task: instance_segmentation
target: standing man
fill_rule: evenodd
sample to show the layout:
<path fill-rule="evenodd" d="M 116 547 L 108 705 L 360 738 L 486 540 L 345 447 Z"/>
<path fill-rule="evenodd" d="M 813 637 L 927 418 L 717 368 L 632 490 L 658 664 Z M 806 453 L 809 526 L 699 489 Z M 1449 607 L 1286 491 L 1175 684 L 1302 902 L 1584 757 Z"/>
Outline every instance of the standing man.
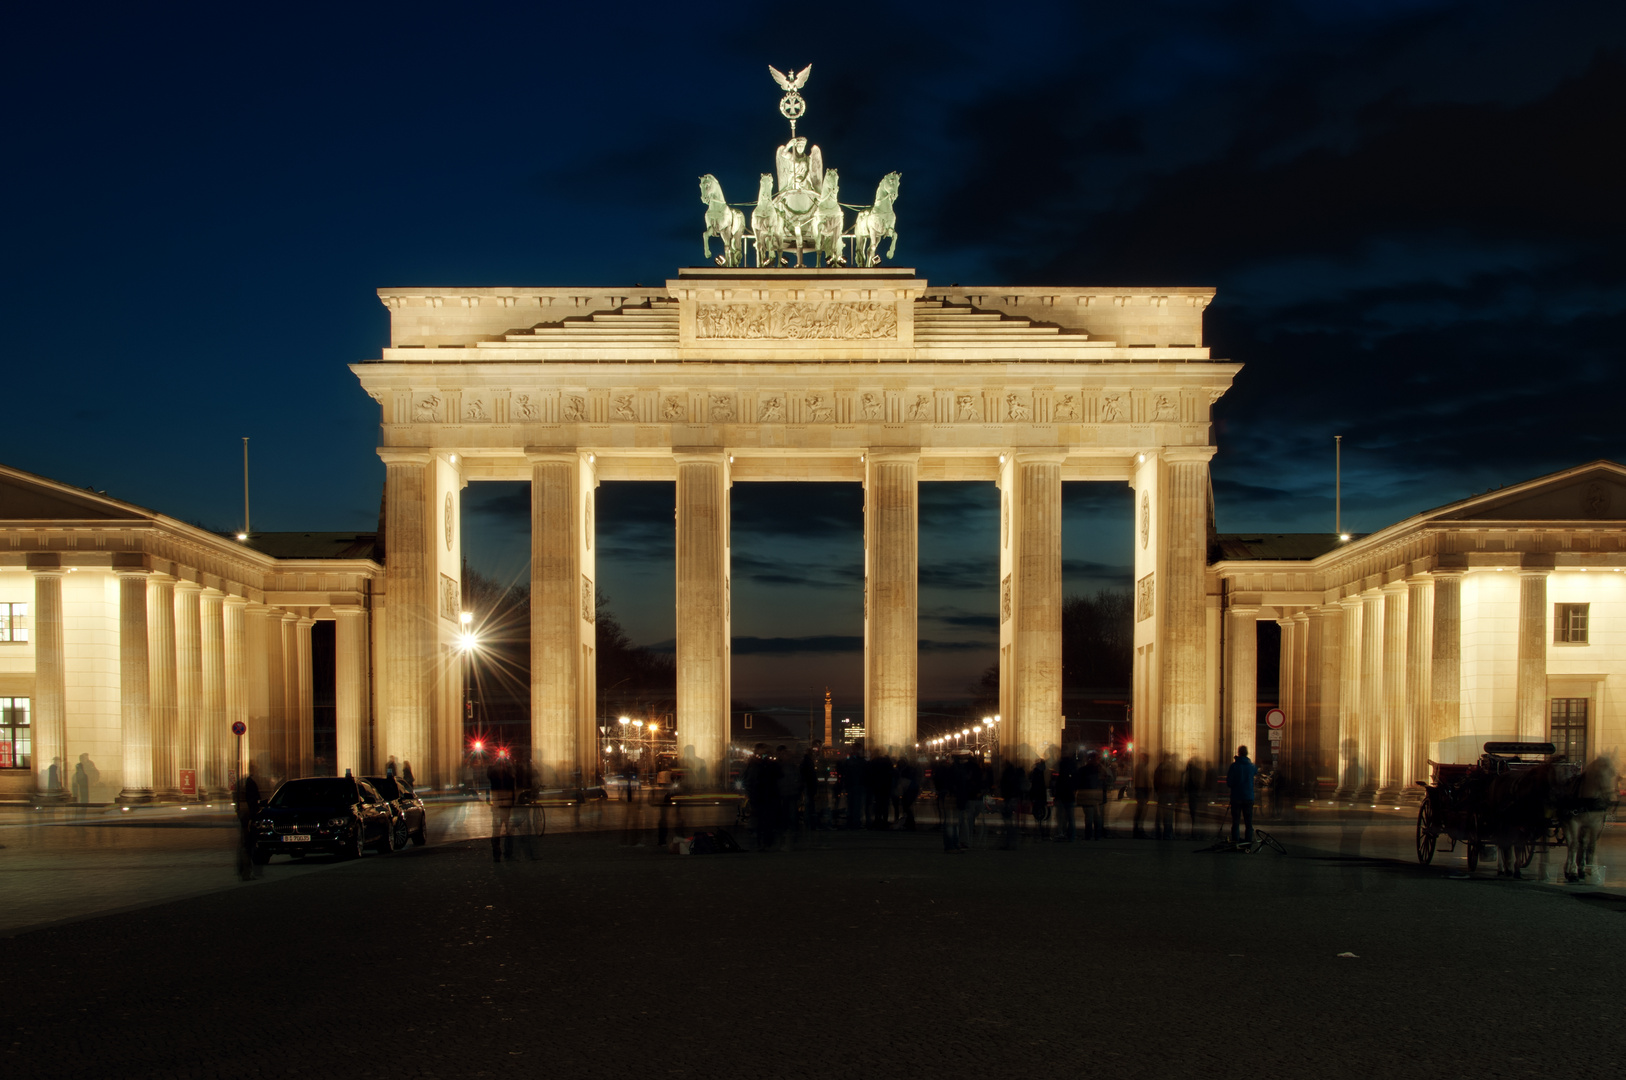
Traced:
<path fill-rule="evenodd" d="M 1077 782 L 1076 758 L 1073 754 L 1065 753 L 1060 758 L 1053 786 L 1057 824 L 1056 840 L 1064 842 L 1071 842 L 1076 838 L 1074 804 Z"/>
<path fill-rule="evenodd" d="M 500 863 L 506 855 L 511 861 L 513 854 L 512 813 L 516 795 L 516 783 L 513 767 L 505 752 L 499 752 L 488 768 L 492 830 L 491 842 L 493 861 Z"/>
<path fill-rule="evenodd" d="M 1258 770 L 1249 757 L 1248 746 L 1241 745 L 1227 775 L 1232 823 L 1230 838 L 1233 844 L 1237 842 L 1239 824 L 1245 821 L 1245 841 L 1251 843 L 1253 839 L 1252 819 L 1255 796 L 1255 778 Z"/>
<path fill-rule="evenodd" d="M 816 830 L 818 823 L 817 797 L 818 793 L 818 772 L 811 745 L 804 753 L 799 764 L 799 777 L 805 803 L 805 813 L 806 829 L 810 833 Z"/>

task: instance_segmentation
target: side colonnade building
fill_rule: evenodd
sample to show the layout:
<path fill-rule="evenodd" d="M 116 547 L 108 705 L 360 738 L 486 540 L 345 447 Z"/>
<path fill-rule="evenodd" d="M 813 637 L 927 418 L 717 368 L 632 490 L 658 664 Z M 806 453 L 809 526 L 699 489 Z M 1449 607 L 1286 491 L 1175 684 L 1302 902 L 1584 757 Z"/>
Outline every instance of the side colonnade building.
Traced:
<path fill-rule="evenodd" d="M 312 631 L 319 621 L 335 622 L 334 694 L 337 746 L 331 769 L 371 769 L 376 623 L 384 570 L 373 558 L 376 536 L 350 534 L 258 534 L 243 543 L 97 493 L 0 466 L 0 801 L 150 802 L 158 799 L 223 799 L 251 759 L 265 782 L 314 773 Z M 231 726 L 239 720 L 247 727 L 240 748 Z"/>
<path fill-rule="evenodd" d="M 1287 716 L 1281 750 L 1288 769 L 1338 799 L 1390 804 L 1418 790 L 1414 782 L 1429 777 L 1428 761 L 1473 762 L 1487 740 L 1550 741 L 1571 760 L 1582 761 L 1626 746 L 1626 467 L 1603 460 L 1465 499 L 1346 542 L 1332 535 L 1218 535 L 1209 574 L 1223 605 L 1222 669 L 1226 746 L 1256 743 L 1258 622 L 1269 619 L 1281 625 L 1280 706 Z"/>

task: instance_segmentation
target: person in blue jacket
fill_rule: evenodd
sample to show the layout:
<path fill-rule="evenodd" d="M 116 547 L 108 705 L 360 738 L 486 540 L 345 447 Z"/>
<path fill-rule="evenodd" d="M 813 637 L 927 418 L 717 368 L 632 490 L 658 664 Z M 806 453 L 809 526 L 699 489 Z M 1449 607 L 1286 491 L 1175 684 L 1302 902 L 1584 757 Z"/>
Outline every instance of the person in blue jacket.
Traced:
<path fill-rule="evenodd" d="M 1257 768 L 1249 757 L 1248 746 L 1241 745 L 1227 775 L 1232 823 L 1230 838 L 1233 843 L 1237 843 L 1239 824 L 1245 822 L 1245 840 L 1251 844 L 1253 837 L 1252 815 L 1255 798 L 1255 780 Z"/>

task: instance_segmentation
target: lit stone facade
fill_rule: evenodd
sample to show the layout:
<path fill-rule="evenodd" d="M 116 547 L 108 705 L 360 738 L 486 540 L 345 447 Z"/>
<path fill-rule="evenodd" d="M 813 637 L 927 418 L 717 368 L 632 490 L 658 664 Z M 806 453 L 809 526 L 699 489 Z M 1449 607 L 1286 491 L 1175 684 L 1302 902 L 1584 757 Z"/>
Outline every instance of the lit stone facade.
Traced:
<path fill-rule="evenodd" d="M 1202 316 L 1213 290 L 1050 287 L 936 288 L 904 269 L 756 270 L 688 269 L 662 287 L 601 290 L 563 288 L 380 289 L 391 316 L 391 343 L 380 358 L 351 367 L 380 408 L 391 500 L 411 507 L 389 510 L 387 648 L 378 750 L 392 755 L 455 743 L 456 701 L 436 689 L 455 668 L 457 567 L 451 526 L 466 482 L 529 479 L 533 498 L 533 753 L 556 782 L 593 772 L 593 498 L 597 484 L 637 478 L 675 482 L 677 734 L 692 776 L 715 779 L 727 753 L 730 661 L 729 490 L 734 483 L 792 480 L 862 483 L 865 487 L 865 698 L 870 744 L 903 750 L 917 741 L 918 483 L 985 479 L 1002 491 L 1000 552 L 989 552 L 989 578 L 1000 583 L 1000 662 L 1004 750 L 1029 760 L 1061 739 L 1061 483 L 1074 479 L 1130 483 L 1146 509 L 1136 568 L 1149 600 L 1137 623 L 1136 712 L 1144 745 L 1211 754 L 1217 739 L 1204 563 L 1212 405 L 1228 388 L 1239 366 L 1212 359 L 1202 343 Z M 448 778 L 456 756 L 436 758 L 432 775 Z"/>
<path fill-rule="evenodd" d="M 1253 670 L 1258 619 L 1281 624 L 1280 706 L 1288 716 L 1282 750 L 1289 767 L 1319 780 L 1323 791 L 1362 801 L 1387 803 L 1410 795 L 1428 774 L 1427 761 L 1474 761 L 1486 740 L 1551 740 L 1574 758 L 1619 750 L 1626 733 L 1626 467 L 1597 462 L 1457 502 L 1340 545 L 1333 537 L 1222 535 L 1209 576 L 1209 592 L 1222 598 L 1226 632 L 1220 647 L 1228 702 L 1225 748 L 1255 741 Z"/>
<path fill-rule="evenodd" d="M 241 719 L 248 727 L 243 750 L 267 780 L 312 773 L 313 689 L 311 678 L 311 632 L 317 620 L 350 619 L 336 662 L 339 769 L 372 765 L 357 734 L 372 729 L 372 650 L 379 642 L 372 620 L 385 568 L 350 549 L 373 549 L 372 536 L 326 544 L 286 540 L 312 549 L 312 557 L 281 558 L 128 503 L 0 466 L 0 604 L 21 612 L 0 644 L 0 698 L 28 701 L 29 768 L 0 768 L 0 800 L 53 802 L 74 799 L 77 767 L 88 765 L 89 802 L 140 802 L 181 797 L 184 788 L 200 799 L 220 798 L 242 766 L 230 724 Z M 280 533 L 254 539 L 273 549 Z"/>

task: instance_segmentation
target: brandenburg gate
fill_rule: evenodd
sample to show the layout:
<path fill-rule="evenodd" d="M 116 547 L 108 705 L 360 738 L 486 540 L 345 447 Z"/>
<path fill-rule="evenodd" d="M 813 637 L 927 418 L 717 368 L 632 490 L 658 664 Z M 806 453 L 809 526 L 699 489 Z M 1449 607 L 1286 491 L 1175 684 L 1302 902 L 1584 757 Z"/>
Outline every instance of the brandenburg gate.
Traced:
<path fill-rule="evenodd" d="M 894 173 L 849 226 L 837 198 L 837 175 L 794 129 L 806 70 L 793 81 L 777 72 L 793 134 L 763 182 L 749 232 L 713 177 L 701 178 L 707 233 L 724 244 L 718 264 L 685 270 L 658 288 L 391 288 L 378 291 L 391 316 L 390 346 L 352 370 L 383 412 L 379 453 L 386 465 L 384 638 L 376 753 L 413 761 L 419 776 L 447 782 L 461 761 L 461 683 L 455 650 L 460 626 L 460 493 L 470 481 L 529 480 L 532 494 L 531 625 L 532 754 L 554 783 L 596 771 L 594 489 L 621 479 L 675 482 L 677 737 L 696 784 L 720 783 L 728 750 L 730 693 L 730 488 L 765 481 L 854 482 L 864 485 L 865 720 L 870 748 L 912 749 L 917 737 L 918 485 L 935 481 L 990 481 L 1000 489 L 1000 546 L 987 562 L 998 581 L 1001 748 L 1026 763 L 1061 738 L 1062 482 L 1123 481 L 1135 490 L 1135 660 L 1133 704 L 1138 747 L 1220 759 L 1214 636 L 1220 611 L 1206 584 L 1212 408 L 1240 367 L 1210 358 L 1201 323 L 1212 288 L 934 287 L 910 270 L 879 266 L 883 238 L 896 242 Z"/>

